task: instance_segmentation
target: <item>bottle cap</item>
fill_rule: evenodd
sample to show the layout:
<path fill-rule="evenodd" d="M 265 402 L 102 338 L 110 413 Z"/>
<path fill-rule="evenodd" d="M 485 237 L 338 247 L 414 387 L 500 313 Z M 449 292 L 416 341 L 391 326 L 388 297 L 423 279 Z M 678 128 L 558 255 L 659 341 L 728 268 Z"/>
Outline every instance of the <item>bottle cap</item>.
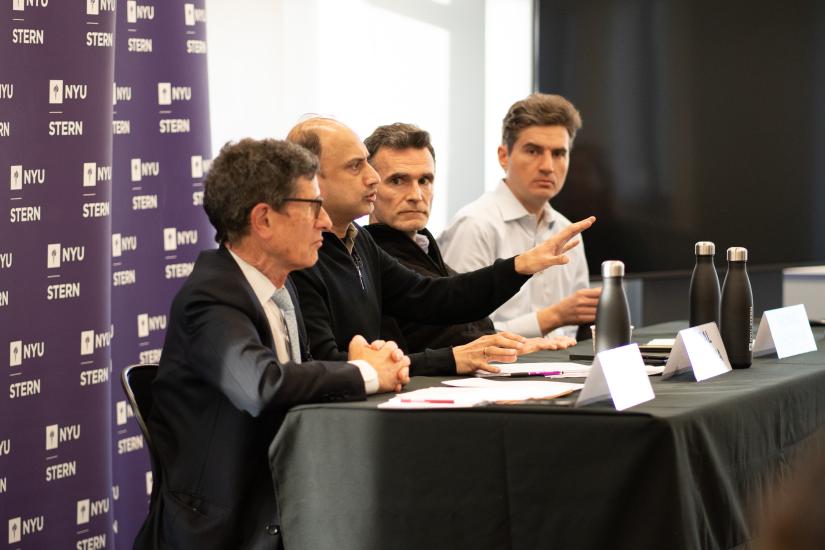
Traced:
<path fill-rule="evenodd" d="M 695 255 L 711 256 L 715 255 L 715 243 L 708 241 L 700 241 L 695 243 Z"/>
<path fill-rule="evenodd" d="M 727 249 L 727 261 L 748 261 L 748 252 L 746 248 L 742 247 L 731 247 Z"/>
<path fill-rule="evenodd" d="M 614 260 L 603 261 L 601 268 L 602 277 L 623 277 L 625 273 L 625 266 L 622 261 Z"/>

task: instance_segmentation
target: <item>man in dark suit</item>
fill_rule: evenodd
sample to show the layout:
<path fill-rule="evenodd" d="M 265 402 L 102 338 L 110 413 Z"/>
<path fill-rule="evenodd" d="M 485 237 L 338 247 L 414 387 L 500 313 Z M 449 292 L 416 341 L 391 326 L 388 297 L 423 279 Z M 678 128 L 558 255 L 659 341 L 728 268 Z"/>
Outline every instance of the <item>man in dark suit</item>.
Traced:
<path fill-rule="evenodd" d="M 205 183 L 204 207 L 217 233 L 218 249 L 201 252 L 192 273 L 172 303 L 169 327 L 158 372 L 152 387 L 154 404 L 147 424 L 159 459 L 159 486 L 146 521 L 134 544 L 138 548 L 283 548 L 277 502 L 267 458 L 267 450 L 290 406 L 310 402 L 361 399 L 369 392 L 399 390 L 408 380 L 408 360 L 394 343 L 376 342 L 370 345 L 358 335 L 349 342 L 347 361 L 311 361 L 302 319 L 288 273 L 315 264 L 323 232 L 332 226 L 323 206 L 315 176 L 319 161 L 310 153 L 295 144 L 272 140 L 248 140 L 226 145 L 214 161 Z"/>

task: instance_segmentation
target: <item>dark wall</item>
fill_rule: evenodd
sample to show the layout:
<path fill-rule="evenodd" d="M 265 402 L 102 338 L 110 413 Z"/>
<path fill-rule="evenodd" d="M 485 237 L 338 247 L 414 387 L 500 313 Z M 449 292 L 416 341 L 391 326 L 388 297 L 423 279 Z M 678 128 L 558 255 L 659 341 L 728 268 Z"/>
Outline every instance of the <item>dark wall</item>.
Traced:
<path fill-rule="evenodd" d="M 825 4 L 806 0 L 778 4 L 764 0 L 538 0 L 537 80 L 540 91 L 565 95 L 579 107 L 585 124 L 574 145 L 566 188 L 552 204 L 571 219 L 594 213 L 600 220 L 587 234 L 587 253 L 593 275 L 604 259 L 624 259 L 630 273 L 690 269 L 693 264 L 693 242 L 707 239 L 717 243 L 717 265 L 724 266 L 724 249 L 736 245 L 748 247 L 752 264 L 799 264 L 825 261 L 825 64 Z"/>

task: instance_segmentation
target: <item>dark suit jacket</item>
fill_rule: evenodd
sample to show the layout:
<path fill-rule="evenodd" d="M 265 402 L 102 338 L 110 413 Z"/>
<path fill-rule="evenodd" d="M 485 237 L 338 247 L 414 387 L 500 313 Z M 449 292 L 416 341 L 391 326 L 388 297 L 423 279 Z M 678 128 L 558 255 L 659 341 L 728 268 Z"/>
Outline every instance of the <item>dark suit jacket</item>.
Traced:
<path fill-rule="evenodd" d="M 135 548 L 226 549 L 277 548 L 280 542 L 276 497 L 268 462 L 268 448 L 290 406 L 304 402 L 364 399 L 364 383 L 357 367 L 339 362 L 279 363 L 274 352 L 271 330 L 262 307 L 234 259 L 225 248 L 201 252 L 192 273 L 173 301 L 170 320 L 157 377 L 152 385 L 154 404 L 148 423 L 162 471 L 161 487 L 135 543 Z M 298 316 L 302 351 L 309 349 L 292 283 L 288 282 Z"/>
<path fill-rule="evenodd" d="M 472 322 L 453 324 L 432 324 L 413 321 L 384 314 L 382 321 L 382 337 L 399 342 L 406 342 L 407 352 L 421 352 L 428 348 L 440 348 L 465 344 L 485 335 L 496 333 L 493 322 L 487 316 Z M 407 235 L 385 224 L 372 224 L 364 227 L 380 247 L 408 268 L 426 277 L 446 277 L 458 274 L 444 262 L 437 244 L 431 233 L 426 228 L 418 232 L 430 241 L 427 253 Z"/>

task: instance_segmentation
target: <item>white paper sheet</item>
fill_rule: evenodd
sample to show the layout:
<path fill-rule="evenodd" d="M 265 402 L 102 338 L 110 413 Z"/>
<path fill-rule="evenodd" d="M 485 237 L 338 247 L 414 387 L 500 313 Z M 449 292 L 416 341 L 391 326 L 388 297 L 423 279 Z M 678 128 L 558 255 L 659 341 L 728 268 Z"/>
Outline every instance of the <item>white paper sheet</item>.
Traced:
<path fill-rule="evenodd" d="M 591 369 L 591 365 L 567 362 L 560 362 L 556 363 L 548 362 L 544 363 L 514 364 L 498 365 L 501 369 L 501 373 L 497 374 L 484 371 L 477 371 L 473 374 L 479 378 L 486 378 L 498 376 L 510 376 L 514 373 L 545 372 L 559 372 L 562 374 L 555 374 L 547 375 L 546 377 L 555 379 L 560 378 L 586 378 L 589 374 Z M 651 366 L 645 365 L 646 373 L 650 376 L 660 375 L 664 370 L 664 366 Z"/>
<path fill-rule="evenodd" d="M 675 338 L 657 338 L 649 341 L 646 345 L 657 346 L 673 346 L 675 342 Z"/>
<path fill-rule="evenodd" d="M 558 382 L 542 381 L 531 381 L 501 382 L 478 380 L 474 383 L 482 382 L 481 387 L 432 387 L 398 394 L 378 407 L 384 409 L 420 409 L 470 407 L 493 402 L 516 402 L 531 399 L 547 399 L 565 395 L 582 387 L 582 385 Z"/>
<path fill-rule="evenodd" d="M 556 373 L 543 375 L 554 378 L 577 377 L 586 377 L 590 369 L 590 365 L 585 365 L 569 362 L 541 362 L 542 363 L 494 364 L 500 368 L 500 373 L 493 373 L 485 371 L 475 371 L 474 376 L 481 377 L 510 376 L 514 374 L 519 375 L 530 373 Z"/>

